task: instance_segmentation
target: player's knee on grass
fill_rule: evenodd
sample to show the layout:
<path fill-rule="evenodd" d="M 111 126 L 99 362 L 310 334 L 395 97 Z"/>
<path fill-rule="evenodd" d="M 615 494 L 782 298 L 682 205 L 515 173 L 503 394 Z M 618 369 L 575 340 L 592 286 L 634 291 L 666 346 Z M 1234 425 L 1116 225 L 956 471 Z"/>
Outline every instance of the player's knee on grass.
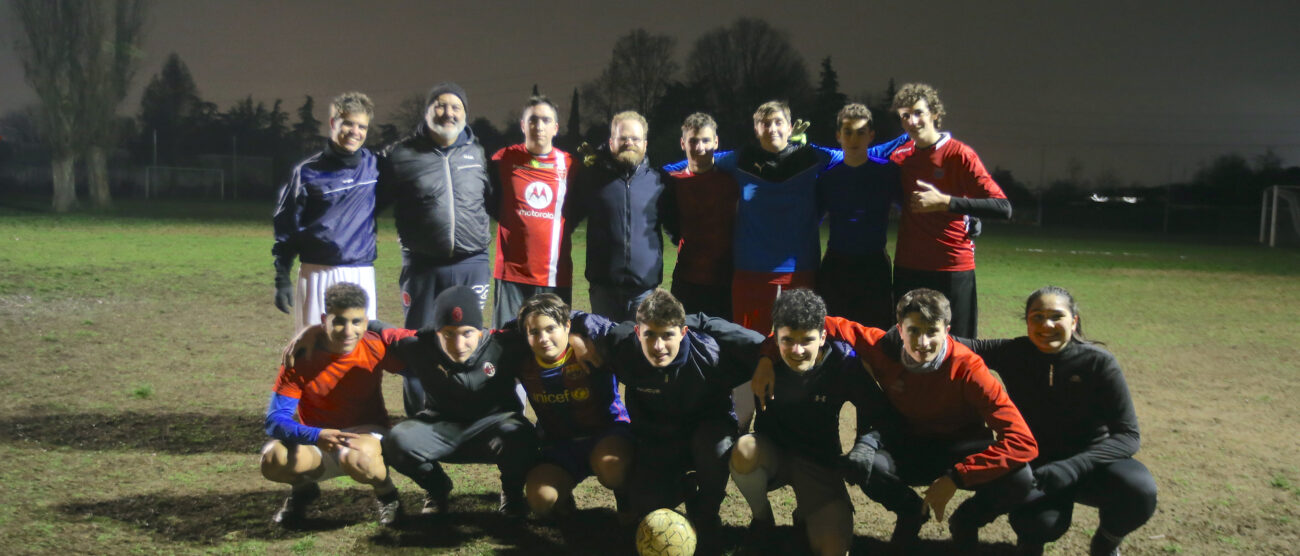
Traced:
<path fill-rule="evenodd" d="M 536 466 L 528 472 L 525 483 L 525 495 L 531 510 L 537 515 L 543 517 L 550 516 L 558 502 L 572 495 L 573 481 L 566 471 L 555 465 L 547 463 L 543 463 Z"/>
<path fill-rule="evenodd" d="M 605 487 L 612 490 L 620 489 L 624 485 L 628 471 L 630 467 L 633 449 L 631 441 L 626 437 L 615 435 L 610 435 L 601 440 L 593 449 L 590 455 L 589 464 L 598 481 Z"/>
<path fill-rule="evenodd" d="M 383 459 L 380 439 L 369 435 L 364 435 L 351 441 L 350 447 L 341 449 L 339 453 L 340 466 L 344 472 L 359 483 L 371 485 L 378 485 L 383 483 L 387 477 L 387 468 Z"/>
<path fill-rule="evenodd" d="M 741 474 L 747 474 L 752 473 L 759 463 L 759 445 L 758 438 L 752 434 L 746 434 L 738 439 L 731 453 L 730 466 L 733 472 Z"/>
<path fill-rule="evenodd" d="M 806 517 L 806 534 L 813 554 L 841 556 L 847 554 L 852 544 L 853 533 L 852 510 L 847 504 L 841 501 L 837 501 L 826 504 Z"/>
<path fill-rule="evenodd" d="M 319 452 L 312 447 L 300 445 L 288 446 L 278 440 L 271 440 L 264 445 L 261 455 L 261 471 L 264 477 L 270 481 L 290 484 L 298 482 L 305 476 L 318 469 L 321 463 Z"/>

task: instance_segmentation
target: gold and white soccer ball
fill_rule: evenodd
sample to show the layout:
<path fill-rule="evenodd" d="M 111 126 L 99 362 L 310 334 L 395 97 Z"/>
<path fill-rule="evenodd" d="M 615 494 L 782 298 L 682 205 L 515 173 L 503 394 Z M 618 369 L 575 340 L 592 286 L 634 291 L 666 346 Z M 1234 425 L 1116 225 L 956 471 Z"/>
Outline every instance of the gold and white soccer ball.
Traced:
<path fill-rule="evenodd" d="M 684 516 L 671 509 L 658 509 L 647 515 L 638 525 L 636 535 L 636 546 L 639 556 L 692 556 L 695 552 L 697 541 L 695 529 Z"/>

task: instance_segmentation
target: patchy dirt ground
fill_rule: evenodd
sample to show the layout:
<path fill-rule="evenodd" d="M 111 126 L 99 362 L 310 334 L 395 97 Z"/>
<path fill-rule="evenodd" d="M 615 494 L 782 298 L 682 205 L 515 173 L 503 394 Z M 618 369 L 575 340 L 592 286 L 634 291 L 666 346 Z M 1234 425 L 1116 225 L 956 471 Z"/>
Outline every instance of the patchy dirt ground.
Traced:
<path fill-rule="evenodd" d="M 631 549 L 630 531 L 617 525 L 609 494 L 589 480 L 578 488 L 579 518 L 571 525 L 506 521 L 495 515 L 496 471 L 488 466 L 454 466 L 453 515 L 412 518 L 394 531 L 373 525 L 368 490 L 345 479 L 330 481 L 306 531 L 283 531 L 267 522 L 287 491 L 260 478 L 254 456 L 264 439 L 260 424 L 280 344 L 288 334 L 289 319 L 272 308 L 264 229 L 237 225 L 214 233 L 203 223 L 150 232 L 211 238 L 213 251 L 257 262 L 224 271 L 218 285 L 207 284 L 188 271 L 189 262 L 145 264 L 87 258 L 79 263 L 36 262 L 0 246 L 0 457 L 4 502 L 0 504 L 0 551 L 7 553 L 282 553 L 627 554 Z M 1142 459 L 1160 486 L 1160 508 L 1151 522 L 1128 539 L 1124 554 L 1296 554 L 1300 545 L 1300 372 L 1300 330 L 1291 308 L 1300 304 L 1295 271 L 1163 270 L 1090 264 L 1040 269 L 1028 255 L 1006 255 L 981 273 L 986 337 L 1022 334 L 1014 317 L 1028 284 L 1042 284 L 1042 273 L 1060 276 L 1081 295 L 1090 334 L 1106 341 L 1124 366 L 1143 426 Z M 855 491 L 858 552 L 875 553 L 892 527 L 892 517 Z M 1096 511 L 1081 506 L 1069 534 L 1048 549 L 1050 554 L 1081 554 L 1096 523 Z M 750 513 L 733 487 L 722 510 L 728 546 L 739 542 Z M 987 554 L 1010 553 L 1013 536 L 1003 517 L 982 532 Z M 932 523 L 923 530 L 923 554 L 949 554 L 946 526 Z M 396 283 L 395 253 L 388 233 L 377 278 L 383 286 Z M 786 490 L 773 496 L 779 523 L 788 525 L 794 498 Z M 420 494 L 409 480 L 398 478 L 407 510 L 419 508 Z M 390 412 L 400 413 L 399 381 L 386 382 Z M 395 294 L 380 297 L 380 316 L 399 314 Z M 137 242 L 138 232 L 116 229 L 112 242 Z M 89 234 L 76 239 L 91 250 L 106 248 Z M 22 227 L 4 228 L 5 235 L 21 235 Z"/>

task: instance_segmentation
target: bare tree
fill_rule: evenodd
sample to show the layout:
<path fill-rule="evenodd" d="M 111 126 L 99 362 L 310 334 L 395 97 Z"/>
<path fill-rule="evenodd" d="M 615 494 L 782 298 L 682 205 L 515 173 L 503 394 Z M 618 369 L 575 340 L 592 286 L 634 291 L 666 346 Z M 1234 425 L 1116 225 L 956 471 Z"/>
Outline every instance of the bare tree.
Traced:
<path fill-rule="evenodd" d="M 786 33 L 773 27 L 766 21 L 754 18 L 739 18 L 728 26 L 720 27 L 706 33 L 696 40 L 688 60 L 687 81 L 700 89 L 707 104 L 714 107 L 721 126 L 728 130 L 747 127 L 746 121 L 758 105 L 767 100 L 782 99 L 789 101 L 798 110 L 807 102 L 812 90 L 809 74 L 802 57 L 790 43 Z"/>
<path fill-rule="evenodd" d="M 13 0 L 13 9 L 24 30 L 14 45 L 23 63 L 26 78 L 40 97 L 42 128 L 52 152 L 53 206 L 58 213 L 68 211 L 76 206 L 75 163 L 78 154 L 87 153 L 92 195 L 98 203 L 107 204 L 108 198 L 104 144 L 114 137 L 115 108 L 124 96 L 139 56 L 138 47 L 145 8 L 144 0 L 122 0 L 99 2 L 80 0 Z"/>
<path fill-rule="evenodd" d="M 426 94 L 416 92 L 408 95 L 401 100 L 391 113 L 389 121 L 397 126 L 398 131 L 403 134 L 413 132 L 420 123 L 424 121 L 427 111 Z"/>
<path fill-rule="evenodd" d="M 92 15 L 88 31 L 93 33 L 97 50 L 92 52 L 91 70 L 87 77 L 90 92 L 84 117 L 86 140 L 86 164 L 91 200 L 97 206 L 106 206 L 112 203 L 107 172 L 107 153 L 119 140 L 119 119 L 115 117 L 117 109 L 124 98 L 143 56 L 140 48 L 148 6 L 145 0 L 117 0 L 112 2 L 102 1 L 86 2 L 99 12 Z"/>
<path fill-rule="evenodd" d="M 676 40 L 667 35 L 654 35 L 642 29 L 635 29 L 615 42 L 610 62 L 597 79 L 584 85 L 582 89 L 582 97 L 588 101 L 591 117 L 598 119 L 603 117 L 603 123 L 607 123 L 614 113 L 624 110 L 635 110 L 644 115 L 649 115 L 669 88 L 679 68 L 673 59 Z"/>

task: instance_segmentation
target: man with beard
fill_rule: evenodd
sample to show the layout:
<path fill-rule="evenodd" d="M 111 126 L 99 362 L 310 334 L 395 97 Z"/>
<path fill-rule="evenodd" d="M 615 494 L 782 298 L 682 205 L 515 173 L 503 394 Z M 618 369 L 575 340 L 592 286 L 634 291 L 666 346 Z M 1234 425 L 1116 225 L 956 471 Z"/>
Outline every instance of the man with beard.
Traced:
<path fill-rule="evenodd" d="M 405 329 L 422 329 L 430 323 L 435 299 L 440 292 L 455 286 L 470 286 L 478 297 L 481 310 L 486 301 L 490 278 L 490 264 L 487 251 L 490 236 L 487 206 L 491 190 L 484 153 L 473 133 L 465 124 L 467 117 L 467 97 L 463 88 L 451 81 L 433 86 L 429 93 L 425 118 L 412 134 L 389 147 L 379 163 L 379 190 L 384 199 L 394 201 L 394 215 L 402 249 L 403 264 L 399 280 L 405 314 Z M 424 407 L 423 390 L 416 376 L 408 376 L 404 385 L 404 401 L 408 415 L 413 415 Z"/>
<path fill-rule="evenodd" d="M 555 293 L 566 303 L 572 303 L 572 269 L 570 235 L 565 233 L 563 211 L 568 193 L 568 180 L 572 165 L 572 155 L 554 147 L 552 142 L 558 131 L 558 110 L 546 96 L 532 96 L 526 105 L 520 123 L 526 142 L 501 149 L 492 156 L 494 164 L 491 177 L 497 181 L 493 189 L 500 198 L 488 204 L 498 222 L 496 260 L 494 271 L 494 326 L 500 327 L 513 318 L 525 299 L 540 293 Z"/>
<path fill-rule="evenodd" d="M 599 149 L 590 165 L 579 174 L 575 184 L 577 193 L 571 206 L 570 226 L 575 227 L 584 218 L 588 218 L 587 239 L 586 278 L 590 282 L 591 311 L 616 321 L 631 320 L 641 302 L 662 280 L 662 244 L 659 203 L 668 176 L 650 165 L 645 156 L 648 125 L 644 116 L 632 111 L 626 111 L 613 116 L 608 147 Z"/>

